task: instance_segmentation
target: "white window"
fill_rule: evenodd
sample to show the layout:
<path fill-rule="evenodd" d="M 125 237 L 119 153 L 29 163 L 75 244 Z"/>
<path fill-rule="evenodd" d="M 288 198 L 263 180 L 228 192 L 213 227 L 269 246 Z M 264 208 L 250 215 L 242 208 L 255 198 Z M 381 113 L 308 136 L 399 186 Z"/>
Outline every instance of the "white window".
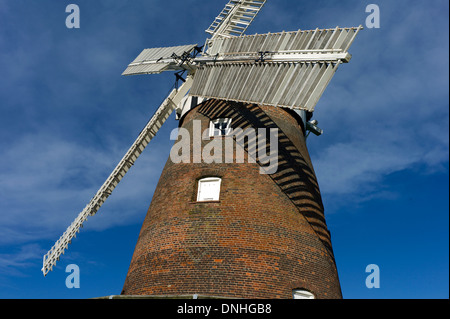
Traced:
<path fill-rule="evenodd" d="M 219 136 L 225 136 L 230 134 L 231 130 L 231 119 L 230 119 L 220 118 L 222 119 L 217 119 L 210 122 L 210 137 Z"/>
<path fill-rule="evenodd" d="M 220 196 L 220 191 L 221 179 L 219 178 L 205 178 L 198 181 L 198 190 L 197 201 L 201 202 L 202 201 L 218 201 Z"/>
<path fill-rule="evenodd" d="M 311 293 L 309 291 L 303 290 L 297 289 L 299 290 L 293 290 L 293 298 L 296 299 L 315 299 L 315 296 Z"/>

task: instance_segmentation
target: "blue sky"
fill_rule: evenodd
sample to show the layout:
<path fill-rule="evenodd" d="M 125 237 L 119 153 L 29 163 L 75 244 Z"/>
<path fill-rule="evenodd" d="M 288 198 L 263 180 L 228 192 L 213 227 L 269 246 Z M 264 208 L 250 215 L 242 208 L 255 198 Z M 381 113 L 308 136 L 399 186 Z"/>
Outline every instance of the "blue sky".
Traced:
<path fill-rule="evenodd" d="M 120 294 L 143 219 L 172 144 L 168 136 L 177 123 L 172 116 L 96 216 L 89 219 L 53 272 L 44 278 L 40 270 L 43 256 L 92 197 L 124 154 L 173 85 L 174 77 L 171 73 L 151 76 L 121 77 L 123 70 L 144 48 L 205 43 L 206 30 L 227 1 L 173 0 L 132 0 L 62 1 L 0 0 L 0 222 L 0 298 L 89 298 L 114 294 Z M 381 29 L 363 29 L 350 49 L 354 59 L 339 69 L 316 108 L 315 117 L 326 134 L 320 137 L 310 136 L 308 145 L 321 188 L 344 298 L 448 298 L 449 284 L 449 96 L 448 0 L 392 1 L 269 0 L 247 33 L 258 33 L 365 25 L 365 7 L 375 2 L 381 9 Z M 65 7 L 71 3 L 79 5 L 81 12 L 81 29 L 67 29 Z M 66 289 L 66 266 L 75 263 L 81 268 L 81 289 Z M 381 272 L 381 286 L 378 290 L 365 288 L 366 267 L 377 263 Z"/>

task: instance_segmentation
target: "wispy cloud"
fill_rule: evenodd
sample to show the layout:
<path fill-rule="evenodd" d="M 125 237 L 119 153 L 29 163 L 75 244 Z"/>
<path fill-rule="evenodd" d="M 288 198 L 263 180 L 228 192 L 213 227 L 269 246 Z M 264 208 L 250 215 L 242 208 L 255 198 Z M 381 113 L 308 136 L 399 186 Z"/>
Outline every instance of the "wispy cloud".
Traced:
<path fill-rule="evenodd" d="M 352 200 L 366 200 L 381 194 L 385 196 L 384 178 L 395 172 L 421 167 L 423 173 L 446 171 L 444 163 L 448 163 L 449 145 L 448 132 L 449 128 L 448 89 L 448 36 L 429 31 L 435 29 L 448 30 L 448 21 L 436 12 L 448 5 L 443 2 L 432 8 L 426 3 L 387 5 L 381 5 L 383 22 L 380 30 L 363 29 L 352 47 L 353 58 L 349 65 L 342 65 L 319 104 L 315 115 L 326 134 L 319 139 L 311 137 L 309 144 L 322 192 L 328 196 L 352 195 Z"/>
<path fill-rule="evenodd" d="M 3 254 L 0 253 L 0 276 L 6 275 L 13 276 L 23 276 L 23 270 L 29 267 L 34 265 L 36 259 L 41 257 L 40 254 L 44 251 L 36 244 L 28 244 L 21 247 L 18 252 L 9 253 Z"/>
<path fill-rule="evenodd" d="M 79 145 L 52 136 L 39 134 L 26 136 L 17 141 L 16 146 L 6 151 L 0 159 L 0 165 L 9 169 L 0 171 L 0 205 L 1 209 L 0 220 L 0 244 L 27 242 L 47 238 L 55 238 L 55 234 L 65 229 L 92 197 L 127 150 L 108 148 L 100 150 Z M 149 200 L 152 185 L 144 185 L 147 180 L 158 179 L 160 167 L 154 162 L 161 163 L 159 159 L 144 155 L 136 164 L 139 168 L 138 174 L 131 171 L 123 182 L 126 186 L 119 185 L 122 191 L 113 194 L 110 200 L 118 205 L 106 218 L 97 218 L 95 225 L 88 228 L 100 229 L 114 225 L 124 225 L 137 216 L 133 211 L 134 203 Z M 123 211 L 126 206 L 131 215 Z"/>

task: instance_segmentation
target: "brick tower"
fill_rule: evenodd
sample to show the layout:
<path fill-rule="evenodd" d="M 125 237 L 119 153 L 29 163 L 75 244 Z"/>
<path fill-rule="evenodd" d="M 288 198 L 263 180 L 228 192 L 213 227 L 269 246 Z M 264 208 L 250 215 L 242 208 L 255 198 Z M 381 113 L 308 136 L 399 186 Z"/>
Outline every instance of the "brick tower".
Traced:
<path fill-rule="evenodd" d="M 314 171 L 306 148 L 304 121 L 297 113 L 285 109 L 211 99 L 190 110 L 180 121 L 180 126 L 194 135 L 194 125 L 200 125 L 202 132 L 210 127 L 216 120 L 227 119 L 233 128 L 252 129 L 262 128 L 278 130 L 278 170 L 272 174 L 261 174 L 259 161 L 251 162 L 248 156 L 250 141 L 246 141 L 243 147 L 246 155 L 244 163 L 225 163 L 225 148 L 216 163 L 194 163 L 194 151 L 186 163 L 174 163 L 170 157 L 162 173 L 140 233 L 123 289 L 122 295 L 177 296 L 199 294 L 207 297 L 244 298 L 293 298 L 293 291 L 303 291 L 317 298 L 342 298 L 341 291 L 328 230 L 325 222 L 323 206 Z M 198 197 L 200 184 L 206 178 L 220 180 L 220 189 L 217 197 L 204 200 Z M 237 155 L 237 138 L 226 134 L 221 137 L 211 137 L 219 141 L 231 139 Z M 210 141 L 203 139 L 202 152 Z M 192 150 L 196 141 L 191 139 L 190 146 Z"/>

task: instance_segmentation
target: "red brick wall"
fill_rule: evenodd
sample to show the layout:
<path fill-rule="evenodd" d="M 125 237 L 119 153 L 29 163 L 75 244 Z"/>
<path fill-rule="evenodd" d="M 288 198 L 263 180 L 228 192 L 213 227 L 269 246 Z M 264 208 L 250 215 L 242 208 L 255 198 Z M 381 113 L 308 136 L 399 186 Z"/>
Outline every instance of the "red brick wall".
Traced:
<path fill-rule="evenodd" d="M 122 293 L 126 295 L 178 295 L 195 294 L 215 296 L 246 298 L 292 298 L 292 289 L 299 288 L 309 290 L 318 298 L 342 298 L 329 235 L 325 222 L 320 194 L 300 126 L 295 118 L 284 109 L 210 100 L 188 113 L 180 124 L 187 129 L 192 129 L 192 120 L 202 120 L 202 130 L 209 128 L 209 120 L 220 117 L 233 118 L 233 127 L 280 127 L 280 142 L 279 171 L 271 175 L 261 175 L 259 163 L 229 164 L 174 164 L 169 158 L 162 173 L 140 233 Z M 205 177 L 222 177 L 220 202 L 196 203 L 198 180 Z"/>

